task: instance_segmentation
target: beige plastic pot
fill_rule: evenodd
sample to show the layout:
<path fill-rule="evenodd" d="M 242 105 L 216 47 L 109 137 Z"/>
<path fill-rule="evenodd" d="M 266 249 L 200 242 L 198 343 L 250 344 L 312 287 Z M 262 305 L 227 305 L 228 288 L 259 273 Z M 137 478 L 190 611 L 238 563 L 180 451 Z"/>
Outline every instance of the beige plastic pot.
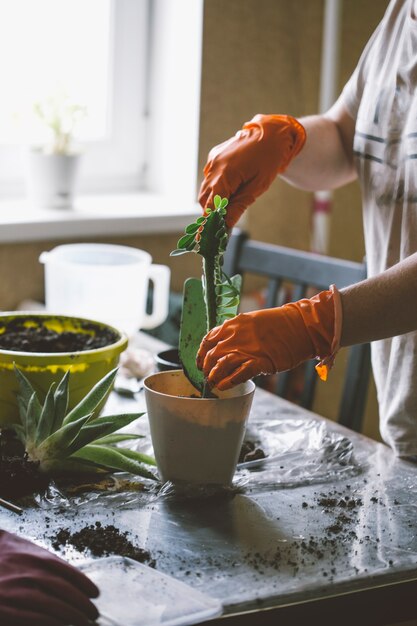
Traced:
<path fill-rule="evenodd" d="M 255 389 L 252 380 L 225 392 L 215 391 L 217 398 L 213 399 L 199 398 L 195 389 L 186 378 L 182 370 L 158 372 L 147 377 L 144 382 L 145 394 L 153 448 L 161 480 L 176 483 L 230 485 L 233 479 L 251 407 Z"/>

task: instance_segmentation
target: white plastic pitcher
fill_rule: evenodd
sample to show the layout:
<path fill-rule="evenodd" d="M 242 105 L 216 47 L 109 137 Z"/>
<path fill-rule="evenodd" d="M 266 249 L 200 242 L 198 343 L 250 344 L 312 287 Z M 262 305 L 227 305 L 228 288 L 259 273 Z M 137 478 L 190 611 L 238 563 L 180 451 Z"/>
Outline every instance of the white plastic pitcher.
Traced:
<path fill-rule="evenodd" d="M 164 322 L 167 317 L 170 281 L 170 269 L 164 265 L 152 264 L 152 256 L 145 251 L 126 246 L 107 244 L 80 243 L 61 245 L 48 252 L 42 252 L 38 260 L 45 265 L 45 303 L 47 311 L 52 313 L 85 317 L 104 322 L 124 331 L 130 336 L 141 329 L 155 328 Z M 153 302 L 152 311 L 149 315 L 146 310 L 150 280 L 153 284 Z"/>

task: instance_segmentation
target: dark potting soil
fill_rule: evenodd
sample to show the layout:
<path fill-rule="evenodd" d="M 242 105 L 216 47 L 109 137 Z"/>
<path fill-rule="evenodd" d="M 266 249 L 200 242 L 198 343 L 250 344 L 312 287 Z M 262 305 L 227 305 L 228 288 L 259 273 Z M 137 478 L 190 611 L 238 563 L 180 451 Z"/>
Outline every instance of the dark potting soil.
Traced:
<path fill-rule="evenodd" d="M 264 458 L 266 458 L 266 455 L 262 448 L 261 448 L 251 441 L 244 441 L 242 445 L 241 450 L 239 456 L 238 463 L 247 462 Z"/>
<path fill-rule="evenodd" d="M 39 318 L 26 317 L 21 319 L 16 318 L 7 323 L 5 330 L 0 336 L 0 349 L 15 351 L 50 353 L 73 352 L 85 351 L 104 347 L 116 342 L 120 336 L 109 328 L 87 323 L 81 326 L 82 332 L 67 331 L 63 332 L 57 332 L 39 324 Z M 36 325 L 29 327 L 24 326 L 29 321 Z"/>
<path fill-rule="evenodd" d="M 44 490 L 48 486 L 49 480 L 42 474 L 38 470 L 38 463 L 30 461 L 25 457 L 18 456 L 12 457 L 0 457 L 0 497 L 10 500 L 16 500 L 21 498 Z"/>
<path fill-rule="evenodd" d="M 53 548 L 58 550 L 70 545 L 82 553 L 88 552 L 95 557 L 114 555 L 124 556 L 153 567 L 155 566 L 155 561 L 149 552 L 133 544 L 128 538 L 128 532 L 122 532 L 111 524 L 104 527 L 99 521 L 84 527 L 78 531 L 72 532 L 67 528 L 62 529 L 51 538 Z"/>

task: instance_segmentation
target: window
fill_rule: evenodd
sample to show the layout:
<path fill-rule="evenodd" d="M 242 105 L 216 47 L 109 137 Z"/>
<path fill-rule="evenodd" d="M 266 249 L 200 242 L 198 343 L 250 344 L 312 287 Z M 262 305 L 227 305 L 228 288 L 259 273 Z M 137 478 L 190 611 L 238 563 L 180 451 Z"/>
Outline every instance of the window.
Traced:
<path fill-rule="evenodd" d="M 0 103 L 0 196 L 23 194 L 24 188 L 24 151 L 28 144 L 42 141 L 41 126 L 33 114 L 33 103 L 49 98 L 66 97 L 71 101 L 85 107 L 87 114 L 79 123 L 77 136 L 84 149 L 80 190 L 97 192 L 140 189 L 144 184 L 146 136 L 146 82 L 148 78 L 149 44 L 149 0 L 0 0 L 0 80 L 2 85 Z"/>

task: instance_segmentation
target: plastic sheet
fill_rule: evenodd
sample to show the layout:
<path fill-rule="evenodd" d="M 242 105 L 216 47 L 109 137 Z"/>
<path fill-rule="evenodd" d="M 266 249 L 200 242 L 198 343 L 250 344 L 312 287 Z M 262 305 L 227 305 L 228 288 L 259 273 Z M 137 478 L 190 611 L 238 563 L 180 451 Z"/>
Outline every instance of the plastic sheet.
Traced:
<path fill-rule="evenodd" d="M 55 485 L 51 485 L 47 493 L 37 498 L 37 503 L 42 507 L 102 506 L 103 500 L 110 502 L 116 507 L 127 508 L 135 506 L 139 503 L 162 498 L 207 498 L 224 495 L 265 490 L 274 487 L 286 488 L 341 479 L 360 473 L 362 467 L 355 458 L 353 442 L 339 433 L 329 431 L 326 422 L 301 419 L 270 418 L 261 420 L 252 420 L 248 426 L 245 439 L 254 443 L 264 451 L 266 458 L 239 464 L 231 487 L 162 484 L 144 479 L 123 474 L 116 474 L 97 484 L 84 485 L 84 489 L 75 486 L 59 488 Z M 145 437 L 130 446 L 148 455 L 153 455 L 147 421 L 142 419 L 136 426 Z"/>

